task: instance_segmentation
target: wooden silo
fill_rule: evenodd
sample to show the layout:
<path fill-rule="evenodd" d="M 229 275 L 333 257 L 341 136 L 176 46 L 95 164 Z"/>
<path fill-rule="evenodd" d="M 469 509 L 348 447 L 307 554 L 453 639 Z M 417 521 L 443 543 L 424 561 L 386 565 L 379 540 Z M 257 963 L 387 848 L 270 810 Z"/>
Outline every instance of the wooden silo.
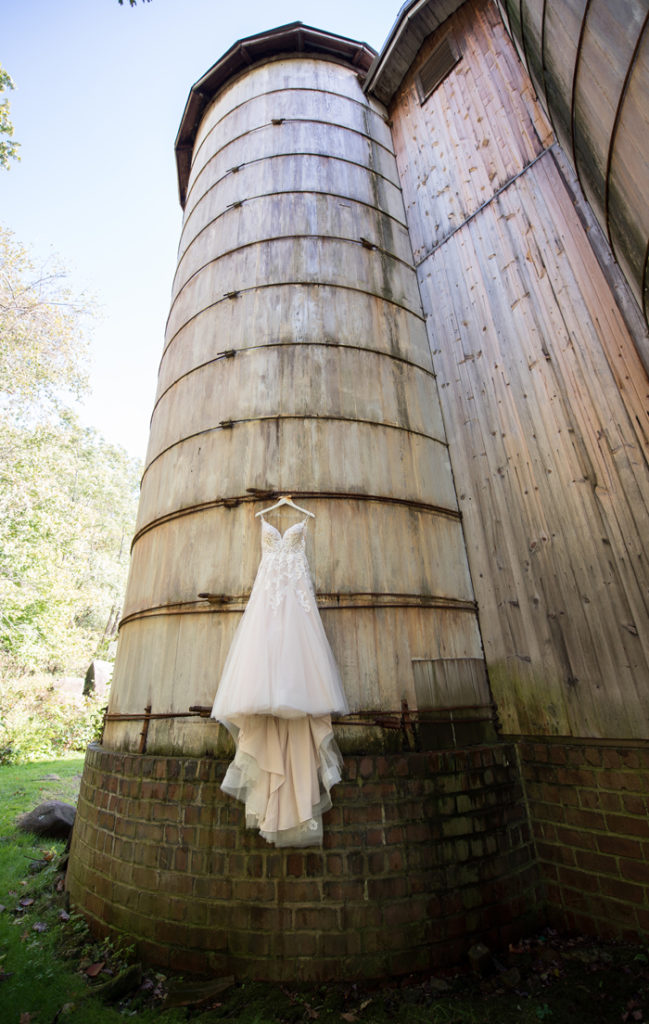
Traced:
<path fill-rule="evenodd" d="M 412 658 L 480 659 L 482 655 L 457 505 L 388 124 L 380 104 L 364 98 L 357 74 L 371 63 L 370 51 L 301 26 L 290 26 L 235 47 L 193 87 L 178 138 L 184 222 L 145 469 L 105 744 L 114 749 L 137 750 L 142 723 L 111 718 L 113 714 L 181 713 L 212 702 L 224 658 L 251 587 L 259 556 L 256 513 L 274 495 L 289 493 L 316 513 L 310 555 L 323 616 L 354 712 L 399 711 L 403 699 L 416 708 Z M 148 752 L 201 754 L 215 750 L 215 725 L 200 718 L 151 719 L 147 739 Z M 242 50 L 256 59 L 294 45 L 299 35 L 308 57 L 266 61 L 247 73 Z M 192 146 L 191 168 L 184 164 L 186 147 Z"/>
<path fill-rule="evenodd" d="M 463 704 L 488 720 L 491 714 L 472 584 L 388 120 L 382 103 L 363 93 L 362 82 L 375 54 L 364 45 L 295 23 L 239 42 L 192 88 L 177 141 L 183 227 L 145 470 L 118 656 L 102 746 L 88 752 L 70 867 L 70 893 L 97 931 L 127 931 L 147 959 L 174 967 L 273 978 L 379 976 L 455 960 L 476 937 L 507 938 L 537 899 L 536 876 L 512 750 L 498 743 L 450 753 L 418 750 L 413 717 L 420 706 Z M 304 854 L 270 850 L 243 829 L 241 811 L 218 790 L 230 748 L 215 724 L 194 709 L 211 705 L 223 661 L 251 587 L 260 552 L 255 512 L 284 492 L 317 513 L 309 554 L 323 617 L 353 713 L 337 726 L 347 772 L 325 824 L 325 848 Z"/>

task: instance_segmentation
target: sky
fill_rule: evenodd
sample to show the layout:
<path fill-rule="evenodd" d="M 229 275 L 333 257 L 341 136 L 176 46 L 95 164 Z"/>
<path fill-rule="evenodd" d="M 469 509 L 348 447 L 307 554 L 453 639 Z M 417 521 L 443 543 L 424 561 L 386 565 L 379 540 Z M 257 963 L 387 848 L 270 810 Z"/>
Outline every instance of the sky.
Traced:
<path fill-rule="evenodd" d="M 14 232 L 17 241 L 28 247 L 37 262 L 56 256 L 67 269 L 73 292 L 93 295 L 100 315 L 91 325 L 91 393 L 80 411 L 81 419 L 136 457 L 144 458 L 181 224 L 173 144 L 190 88 L 236 40 L 295 20 L 381 48 L 398 14 L 400 0 L 287 0 L 232 2 L 217 0 L 152 0 L 132 8 L 115 0 L 11 0 L 3 7 L 0 62 L 17 86 L 8 96 L 21 158 L 7 173 L 0 168 L 0 223 Z"/>

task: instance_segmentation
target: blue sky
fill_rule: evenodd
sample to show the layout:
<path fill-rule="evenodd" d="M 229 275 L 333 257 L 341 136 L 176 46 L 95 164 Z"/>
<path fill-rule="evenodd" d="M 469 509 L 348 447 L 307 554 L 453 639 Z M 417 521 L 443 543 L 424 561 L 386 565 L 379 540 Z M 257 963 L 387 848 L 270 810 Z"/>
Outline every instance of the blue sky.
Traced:
<path fill-rule="evenodd" d="M 0 174 L 0 220 L 39 260 L 56 253 L 69 271 L 73 290 L 93 293 L 102 318 L 92 326 L 92 395 L 81 412 L 83 419 L 135 456 L 144 456 L 181 222 L 173 144 L 190 86 L 238 39 L 295 20 L 364 41 L 379 50 L 401 6 L 397 0 L 316 0 L 230 3 L 213 0 L 153 0 L 133 8 L 111 0 L 10 0 L 3 11 L 0 62 L 13 78 L 17 89 L 9 95 L 16 139 L 21 143 L 21 161 Z"/>

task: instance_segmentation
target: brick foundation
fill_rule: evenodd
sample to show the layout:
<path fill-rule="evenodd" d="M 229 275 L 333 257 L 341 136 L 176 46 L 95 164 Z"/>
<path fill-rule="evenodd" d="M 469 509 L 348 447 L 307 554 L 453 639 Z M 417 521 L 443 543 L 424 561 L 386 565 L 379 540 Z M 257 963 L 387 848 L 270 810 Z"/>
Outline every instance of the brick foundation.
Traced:
<path fill-rule="evenodd" d="M 617 743 L 613 745 L 588 741 L 547 740 L 536 738 L 519 741 L 521 766 L 550 919 L 560 928 L 635 941 L 649 932 L 649 745 Z"/>
<path fill-rule="evenodd" d="M 472 943 L 480 939 L 495 948 L 540 922 L 540 888 L 513 747 L 501 744 L 450 752 L 345 756 L 345 780 L 334 789 L 334 806 L 325 817 L 324 849 L 277 850 L 243 827 L 242 807 L 219 791 L 227 761 L 113 753 L 95 746 L 88 749 L 67 878 L 72 902 L 83 911 L 96 933 L 114 935 L 125 932 L 146 961 L 184 971 L 232 973 L 239 977 L 275 980 L 383 977 L 459 962 Z"/>

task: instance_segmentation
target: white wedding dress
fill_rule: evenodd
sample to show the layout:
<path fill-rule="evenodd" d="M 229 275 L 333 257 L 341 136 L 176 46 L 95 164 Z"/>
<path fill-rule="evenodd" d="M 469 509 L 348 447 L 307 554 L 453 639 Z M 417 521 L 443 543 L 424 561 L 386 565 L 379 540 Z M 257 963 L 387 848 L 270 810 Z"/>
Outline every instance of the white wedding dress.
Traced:
<path fill-rule="evenodd" d="M 224 778 L 221 789 L 245 803 L 247 827 L 256 827 L 267 841 L 279 846 L 306 846 L 322 842 L 322 813 L 331 806 L 330 789 L 340 778 L 342 762 L 333 734 L 331 713 L 346 714 L 348 707 L 340 676 L 318 611 L 305 550 L 307 517 L 281 533 L 262 517 L 261 530 L 262 557 L 249 600 L 228 653 L 211 714 L 231 731 L 236 743 L 236 754 Z"/>

